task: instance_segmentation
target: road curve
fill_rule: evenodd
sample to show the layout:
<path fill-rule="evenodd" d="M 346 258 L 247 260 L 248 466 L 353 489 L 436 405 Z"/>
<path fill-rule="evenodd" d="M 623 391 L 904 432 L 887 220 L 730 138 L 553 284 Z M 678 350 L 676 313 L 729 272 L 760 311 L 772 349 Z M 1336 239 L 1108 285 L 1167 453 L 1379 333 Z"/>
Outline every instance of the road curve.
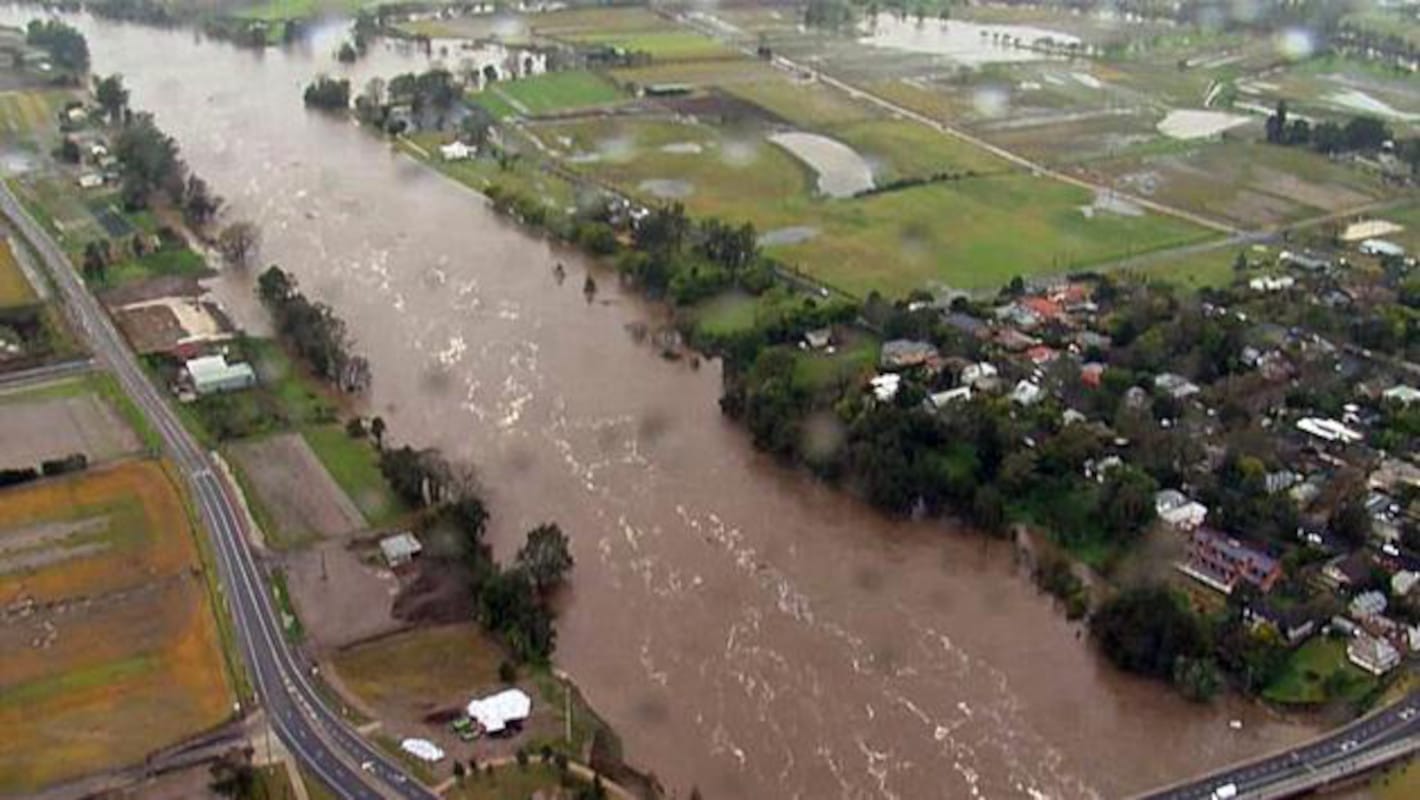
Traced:
<path fill-rule="evenodd" d="M 42 258 L 75 326 L 87 340 L 99 365 L 112 371 L 122 388 L 154 427 L 187 484 L 213 544 L 222 591 L 260 701 L 265 707 L 274 730 L 296 759 L 340 797 L 361 800 L 390 797 L 411 800 L 434 800 L 438 796 L 406 775 L 394 761 L 357 735 L 329 706 L 308 680 L 307 669 L 286 641 L 267 585 L 248 545 L 244 516 L 238 512 L 233 489 L 213 467 L 212 458 L 180 423 L 163 394 L 153 385 L 100 305 L 79 278 L 65 254 L 48 233 L 32 219 L 7 187 L 0 183 L 0 208 Z"/>
<path fill-rule="evenodd" d="M 1235 766 L 1180 784 L 1141 795 L 1137 800 L 1208 800 L 1216 788 L 1229 784 L 1237 787 L 1237 800 L 1255 800 L 1294 796 L 1420 750 L 1420 691 L 1413 691 L 1403 700 L 1317 739 L 1273 755 Z"/>

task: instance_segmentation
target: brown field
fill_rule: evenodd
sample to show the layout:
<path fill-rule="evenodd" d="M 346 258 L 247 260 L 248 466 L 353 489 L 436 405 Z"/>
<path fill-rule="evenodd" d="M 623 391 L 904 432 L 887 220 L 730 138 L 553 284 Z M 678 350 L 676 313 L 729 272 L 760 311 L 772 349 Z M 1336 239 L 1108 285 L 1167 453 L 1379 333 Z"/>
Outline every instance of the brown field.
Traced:
<path fill-rule="evenodd" d="M 266 524 L 275 526 L 277 530 L 267 532 L 283 543 L 296 544 L 317 538 L 343 535 L 364 528 L 364 519 L 359 510 L 333 479 L 299 433 L 287 433 L 232 445 L 229 451 L 248 484 L 256 493 L 258 502 L 269 515 Z"/>
<path fill-rule="evenodd" d="M 140 447 L 136 435 L 113 409 L 96 394 L 85 394 L 6 402 L 0 397 L 0 441 L 5 445 L 0 451 L 0 468 L 38 467 L 41 461 L 77 453 L 86 454 L 91 463 L 134 452 Z"/>
<path fill-rule="evenodd" d="M 309 640 L 322 648 L 335 648 L 395 630 L 402 624 L 392 615 L 393 600 L 399 588 L 399 580 L 386 569 L 363 563 L 358 555 L 340 541 L 328 541 L 283 554 L 282 562 L 295 611 Z"/>
<path fill-rule="evenodd" d="M 0 492 L 0 606 L 7 611 L 0 625 L 0 731 L 0 795 L 32 792 L 44 786 L 141 760 L 145 755 L 220 724 L 231 714 L 232 693 L 187 511 L 161 463 L 144 460 Z"/>

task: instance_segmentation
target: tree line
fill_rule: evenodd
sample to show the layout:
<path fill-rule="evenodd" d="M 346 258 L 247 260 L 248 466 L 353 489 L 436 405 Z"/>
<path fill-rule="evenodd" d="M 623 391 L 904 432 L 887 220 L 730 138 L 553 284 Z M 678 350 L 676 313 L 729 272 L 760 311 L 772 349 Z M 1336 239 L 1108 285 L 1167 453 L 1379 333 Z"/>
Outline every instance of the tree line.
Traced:
<path fill-rule="evenodd" d="M 259 299 L 273 317 L 279 335 L 311 369 L 316 375 L 341 392 L 358 393 L 368 389 L 371 377 L 369 363 L 364 357 L 353 352 L 353 344 L 344 323 L 327 304 L 310 300 L 301 292 L 294 276 L 273 265 L 259 276 L 257 290 Z"/>
<path fill-rule="evenodd" d="M 574 564 L 567 537 L 557 524 L 543 524 L 531 529 L 511 564 L 501 565 L 494 560 L 484 537 L 489 515 L 471 480 L 457 471 L 436 449 L 417 450 L 408 446 L 389 448 L 380 447 L 380 469 L 393 490 L 408 506 L 424 511 L 420 525 L 426 537 L 448 536 L 454 541 L 474 602 L 475 615 L 484 628 L 499 638 L 518 662 L 547 663 L 555 649 L 556 633 L 550 600 Z"/>
<path fill-rule="evenodd" d="M 1408 164 L 1414 174 L 1420 174 L 1420 137 L 1396 141 L 1392 130 L 1380 119 L 1367 115 L 1354 116 L 1343 124 L 1328 120 L 1314 125 L 1305 119 L 1290 117 L 1286 101 L 1279 101 L 1274 111 L 1267 119 L 1265 125 L 1265 138 L 1268 143 L 1290 146 L 1309 147 L 1326 155 L 1350 152 L 1377 152 L 1389 142 L 1394 143 L 1396 155 Z"/>
<path fill-rule="evenodd" d="M 77 29 L 57 19 L 31 20 L 26 27 L 26 43 L 46 51 L 54 64 L 62 69 L 73 73 L 82 74 L 88 70 L 90 63 L 90 54 L 86 39 Z"/>

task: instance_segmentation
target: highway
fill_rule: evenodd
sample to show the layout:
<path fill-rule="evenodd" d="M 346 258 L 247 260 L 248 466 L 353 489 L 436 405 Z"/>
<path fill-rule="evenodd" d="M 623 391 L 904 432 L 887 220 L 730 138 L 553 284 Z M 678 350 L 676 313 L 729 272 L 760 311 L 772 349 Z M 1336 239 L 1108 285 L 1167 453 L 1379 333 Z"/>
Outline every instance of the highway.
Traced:
<path fill-rule="evenodd" d="M 1139 800 L 1207 800 L 1218 787 L 1230 784 L 1237 786 L 1237 800 L 1263 800 L 1294 796 L 1420 751 L 1420 691 L 1415 691 L 1399 702 L 1307 743 L 1271 756 L 1227 768 L 1208 775 L 1142 795 Z"/>
<path fill-rule="evenodd" d="M 305 668 L 284 637 L 270 591 L 248 545 L 246 522 L 231 488 L 215 468 L 211 457 L 181 424 L 160 390 L 149 380 L 119 332 L 76 273 L 65 254 L 48 233 L 31 218 L 7 187 L 0 183 L 0 208 L 43 260 L 78 332 L 88 341 L 98 365 L 112 371 L 121 386 L 161 436 L 168 454 L 182 475 L 213 544 L 221 586 L 242 653 L 259 698 L 277 735 L 300 763 L 340 797 L 362 800 L 385 797 L 432 800 L 438 796 L 407 776 L 395 762 L 356 734 L 311 685 Z"/>

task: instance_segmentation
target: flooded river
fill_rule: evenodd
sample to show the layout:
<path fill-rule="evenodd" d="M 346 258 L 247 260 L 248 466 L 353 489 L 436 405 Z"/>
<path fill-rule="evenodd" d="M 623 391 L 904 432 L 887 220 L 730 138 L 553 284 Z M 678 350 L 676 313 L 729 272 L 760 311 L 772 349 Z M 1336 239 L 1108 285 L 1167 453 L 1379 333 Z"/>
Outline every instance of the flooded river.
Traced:
<path fill-rule="evenodd" d="M 504 558 L 533 524 L 556 519 L 573 539 L 577 563 L 560 625 L 558 659 L 623 736 L 630 760 L 654 771 L 683 796 L 696 783 L 709 798 L 1117 797 L 1296 740 L 1308 733 L 1242 705 L 1192 706 L 1159 686 L 1124 677 L 1099 661 L 1057 610 L 1017 573 L 1010 548 L 942 525 L 893 523 L 762 458 L 718 411 L 719 369 L 666 361 L 626 332 L 656 314 L 605 276 L 595 303 L 582 298 L 582 262 L 502 222 L 474 194 L 415 164 L 346 122 L 303 111 L 300 89 L 317 71 L 345 72 L 331 57 L 339 32 L 324 30 L 307 51 L 252 53 L 177 32 L 81 20 L 99 72 L 123 72 L 136 108 L 152 110 L 197 172 L 264 231 L 263 258 L 292 270 L 310 293 L 334 305 L 374 364 L 373 403 L 398 439 L 441 447 L 477 461 L 494 511 L 493 540 Z M 356 80 L 422 65 L 422 59 L 381 50 L 352 70 Z M 573 275 L 559 287 L 551 267 L 560 258 Z M 231 277 L 232 296 L 245 296 L 244 278 Z"/>

